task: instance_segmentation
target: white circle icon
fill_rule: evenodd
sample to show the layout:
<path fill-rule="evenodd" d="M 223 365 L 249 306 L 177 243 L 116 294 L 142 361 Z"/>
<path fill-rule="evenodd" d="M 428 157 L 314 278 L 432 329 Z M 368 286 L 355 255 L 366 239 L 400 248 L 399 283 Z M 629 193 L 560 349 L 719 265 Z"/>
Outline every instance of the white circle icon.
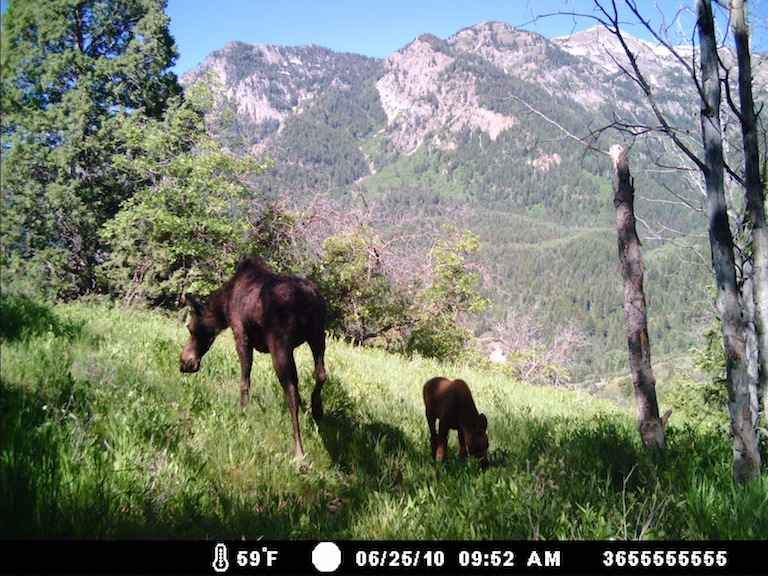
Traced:
<path fill-rule="evenodd" d="M 318 572 L 327 573 L 336 571 L 341 566 L 342 557 L 340 548 L 334 542 L 320 542 L 314 549 L 312 553 L 312 563 Z"/>

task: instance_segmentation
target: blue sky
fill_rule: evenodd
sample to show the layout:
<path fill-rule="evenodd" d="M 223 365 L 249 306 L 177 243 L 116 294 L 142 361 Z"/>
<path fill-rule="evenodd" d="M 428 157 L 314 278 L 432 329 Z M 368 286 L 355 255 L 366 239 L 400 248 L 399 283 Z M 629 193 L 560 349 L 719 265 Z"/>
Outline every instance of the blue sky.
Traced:
<path fill-rule="evenodd" d="M 551 17 L 535 20 L 536 15 L 564 12 L 591 12 L 595 6 L 591 0 L 256 0 L 168 0 L 168 13 L 171 18 L 171 30 L 181 54 L 174 70 L 180 74 L 199 64 L 209 53 L 222 47 L 227 41 L 237 40 L 249 43 L 270 44 L 293 46 L 315 44 L 339 51 L 353 52 L 381 58 L 388 56 L 421 34 L 429 33 L 444 39 L 464 28 L 486 21 L 500 21 L 537 32 L 547 37 L 567 35 L 573 31 L 588 28 L 595 23 L 586 19 L 576 23 L 572 17 Z M 656 0 L 658 4 L 675 11 L 678 4 L 691 5 L 693 0 Z M 749 0 L 750 9 L 765 12 L 768 7 L 768 0 Z M 637 0 L 651 18 L 655 13 L 654 0 Z M 641 31 L 636 27 L 628 27 L 627 32 L 641 37 Z"/>
<path fill-rule="evenodd" d="M 387 57 L 421 34 L 430 33 L 441 38 L 446 38 L 464 28 L 486 21 L 503 21 L 518 26 L 533 21 L 534 9 L 539 13 L 548 6 L 553 11 L 568 9 L 570 2 L 565 0 L 282 0 L 169 0 L 167 11 L 171 18 L 171 30 L 181 53 L 175 70 L 181 73 L 199 64 L 209 52 L 221 48 L 228 40 L 293 46 L 315 44 L 339 51 L 353 52 L 381 58 Z M 548 36 L 558 34 L 557 29 L 566 35 L 573 26 L 573 21 L 557 24 L 552 20 L 546 20 L 527 27 Z"/>
<path fill-rule="evenodd" d="M 167 12 L 171 18 L 171 33 L 175 38 L 180 55 L 173 70 L 179 75 L 198 65 L 210 53 L 221 48 L 231 39 L 249 43 L 274 44 L 292 46 L 316 44 L 338 51 L 353 52 L 381 58 L 387 57 L 421 34 L 430 33 L 444 39 L 464 28 L 486 21 L 501 21 L 539 33 L 547 37 L 561 36 L 590 27 L 594 21 L 563 16 L 535 19 L 538 15 L 573 12 L 590 13 L 594 8 L 594 0 L 168 0 Z M 768 0 L 748 0 L 749 11 L 758 19 L 752 27 L 754 49 L 768 51 Z M 654 18 L 656 4 L 663 6 L 665 10 L 674 13 L 679 5 L 692 5 L 694 0 L 637 0 L 644 14 Z M 643 38 L 642 30 L 636 26 L 627 26 L 626 31 Z M 3 13 L 7 5 L 6 0 L 0 0 Z"/>

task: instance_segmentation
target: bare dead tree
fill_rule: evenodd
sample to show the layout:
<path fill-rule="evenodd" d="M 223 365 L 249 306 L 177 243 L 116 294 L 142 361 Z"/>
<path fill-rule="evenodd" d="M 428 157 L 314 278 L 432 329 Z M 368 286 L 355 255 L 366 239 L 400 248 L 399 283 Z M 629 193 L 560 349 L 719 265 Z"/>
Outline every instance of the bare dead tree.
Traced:
<path fill-rule="evenodd" d="M 700 104 L 701 139 L 697 140 L 689 130 L 673 125 L 663 108 L 658 90 L 643 72 L 639 54 L 633 51 L 623 30 L 617 0 L 594 0 L 595 11 L 590 14 L 568 13 L 570 17 L 592 19 L 613 35 L 621 47 L 626 61 L 612 55 L 615 64 L 643 93 L 657 126 L 616 118 L 611 126 L 633 137 L 650 133 L 663 133 L 702 176 L 706 195 L 711 258 L 718 290 L 718 312 L 723 328 L 723 346 L 726 363 L 732 434 L 734 439 L 734 481 L 743 484 L 759 475 L 760 457 L 758 446 L 759 404 L 758 399 L 758 356 L 764 373 L 768 352 L 765 335 L 767 306 L 765 269 L 764 204 L 765 188 L 759 177 L 760 160 L 751 89 L 752 77 L 745 14 L 745 0 L 716 0 L 730 10 L 731 24 L 736 42 L 739 77 L 740 106 L 735 104 L 729 90 L 726 94 L 728 103 L 742 124 L 744 175 L 727 162 L 723 147 L 735 144 L 726 140 L 721 122 L 721 70 L 725 71 L 727 89 L 729 71 L 723 63 L 717 41 L 711 0 L 696 0 L 696 26 L 690 42 L 695 45 L 696 31 L 700 48 L 685 56 L 669 38 L 670 25 L 662 18 L 662 25 L 656 29 L 641 13 L 635 0 L 625 0 L 622 4 L 655 39 L 687 72 Z M 748 223 L 747 246 L 739 247 L 734 241 L 725 189 L 726 176 L 744 189 L 747 207 L 746 222 L 737 222 L 737 229 L 744 230 Z M 750 345 L 755 339 L 755 322 L 759 335 L 758 346 Z M 752 254 L 758 258 L 759 262 L 752 262 Z M 748 269 L 755 266 L 754 275 Z"/>
<path fill-rule="evenodd" d="M 646 301 L 643 283 L 643 268 L 641 244 L 636 229 L 634 207 L 634 187 L 629 168 L 629 160 L 625 149 L 620 146 L 613 146 L 609 152 L 613 163 L 614 185 L 614 203 L 616 214 L 618 250 L 621 272 L 624 285 L 624 306 L 630 367 L 637 406 L 638 427 L 643 444 L 648 447 L 663 448 L 665 444 L 664 428 L 671 411 L 660 418 L 656 393 L 656 383 L 651 362 L 651 351 L 647 325 Z"/>
<path fill-rule="evenodd" d="M 567 323 L 553 336 L 549 338 L 542 334 L 540 318 L 533 311 L 526 314 L 507 317 L 503 322 L 495 323 L 492 328 L 494 344 L 503 355 L 503 360 L 515 376 L 526 382 L 539 383 L 565 388 L 569 383 L 569 370 L 573 367 L 577 354 L 588 346 L 588 332 L 571 323 Z"/>
<path fill-rule="evenodd" d="M 654 130 L 667 136 L 700 172 L 705 182 L 711 255 L 718 291 L 718 310 L 723 329 L 723 348 L 725 354 L 732 434 L 734 439 L 734 481 L 740 484 L 757 477 L 761 468 L 758 444 L 759 404 L 757 400 L 757 356 L 765 357 L 768 351 L 763 348 L 750 355 L 750 342 L 755 336 L 751 302 L 746 302 L 737 276 L 738 268 L 734 252 L 736 247 L 731 229 L 725 192 L 725 175 L 746 188 L 744 178 L 726 162 L 721 117 L 721 59 L 719 54 L 711 0 L 696 0 L 696 8 L 699 48 L 690 59 L 682 56 L 663 33 L 658 31 L 642 16 L 635 0 L 625 0 L 624 4 L 646 30 L 680 62 L 688 72 L 701 104 L 700 108 L 701 140 L 699 144 L 687 132 L 672 125 L 660 105 L 657 92 L 644 74 L 638 58 L 625 40 L 616 0 L 594 0 L 597 15 L 582 15 L 596 20 L 618 40 L 627 59 L 624 64 L 616 61 L 620 68 L 641 90 L 658 125 Z M 648 126 L 639 126 L 633 130 L 646 130 Z M 753 162 L 748 155 L 744 162 Z M 744 74 L 749 69 L 743 65 Z"/>

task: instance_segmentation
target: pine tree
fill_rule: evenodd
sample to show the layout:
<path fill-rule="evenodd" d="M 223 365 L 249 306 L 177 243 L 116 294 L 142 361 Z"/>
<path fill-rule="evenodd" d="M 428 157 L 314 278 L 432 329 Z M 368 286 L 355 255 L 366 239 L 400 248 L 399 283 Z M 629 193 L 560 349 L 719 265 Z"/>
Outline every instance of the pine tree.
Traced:
<path fill-rule="evenodd" d="M 116 165 L 114 158 L 124 153 L 121 136 L 144 119 L 162 117 L 169 99 L 181 93 L 176 76 L 169 69 L 178 54 L 169 30 L 164 0 L 11 0 L 3 19 L 2 40 L 2 252 L 3 282 L 52 297 L 74 297 L 96 289 L 96 267 L 105 256 L 98 232 L 102 224 L 117 213 L 120 204 L 133 194 L 139 177 L 128 164 Z"/>

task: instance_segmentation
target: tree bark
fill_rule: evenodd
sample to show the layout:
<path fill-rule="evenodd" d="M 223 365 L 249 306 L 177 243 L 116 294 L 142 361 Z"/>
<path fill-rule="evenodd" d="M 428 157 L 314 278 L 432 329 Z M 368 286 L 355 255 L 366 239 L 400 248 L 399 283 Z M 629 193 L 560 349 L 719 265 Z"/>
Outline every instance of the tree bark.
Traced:
<path fill-rule="evenodd" d="M 721 92 L 715 31 L 711 0 L 696 0 L 701 57 L 702 104 L 701 115 L 702 138 L 705 152 L 704 171 L 708 208 L 710 245 L 717 286 L 719 310 L 723 327 L 723 345 L 725 353 L 731 429 L 733 436 L 733 466 L 734 482 L 742 484 L 758 477 L 760 468 L 760 456 L 758 448 L 758 412 L 756 386 L 756 375 L 750 374 L 747 352 L 747 342 L 750 326 L 737 282 L 732 238 L 725 199 L 724 176 L 724 163 L 720 117 Z"/>
<path fill-rule="evenodd" d="M 634 189 L 626 152 L 621 146 L 613 146 L 609 153 L 613 161 L 614 183 L 614 203 L 616 214 L 618 249 L 619 258 L 624 287 L 624 306 L 630 366 L 637 405 L 637 414 L 638 426 L 642 442 L 646 447 L 663 448 L 665 444 L 664 428 L 670 411 L 660 418 L 655 387 L 656 383 L 651 364 L 651 352 L 647 326 L 646 301 L 643 284 L 643 268 L 641 243 L 637 234 L 634 210 Z"/>
<path fill-rule="evenodd" d="M 730 6 L 731 24 L 734 37 L 739 71 L 738 80 L 740 103 L 740 115 L 744 152 L 744 175 L 746 195 L 746 217 L 751 230 L 753 271 L 753 290 L 755 330 L 758 348 L 758 390 L 762 392 L 764 418 L 768 418 L 768 331 L 768 231 L 766 227 L 765 200 L 765 190 L 760 177 L 760 160 L 757 116 L 754 103 L 752 85 L 753 80 L 746 9 L 747 0 L 731 0 Z"/>

